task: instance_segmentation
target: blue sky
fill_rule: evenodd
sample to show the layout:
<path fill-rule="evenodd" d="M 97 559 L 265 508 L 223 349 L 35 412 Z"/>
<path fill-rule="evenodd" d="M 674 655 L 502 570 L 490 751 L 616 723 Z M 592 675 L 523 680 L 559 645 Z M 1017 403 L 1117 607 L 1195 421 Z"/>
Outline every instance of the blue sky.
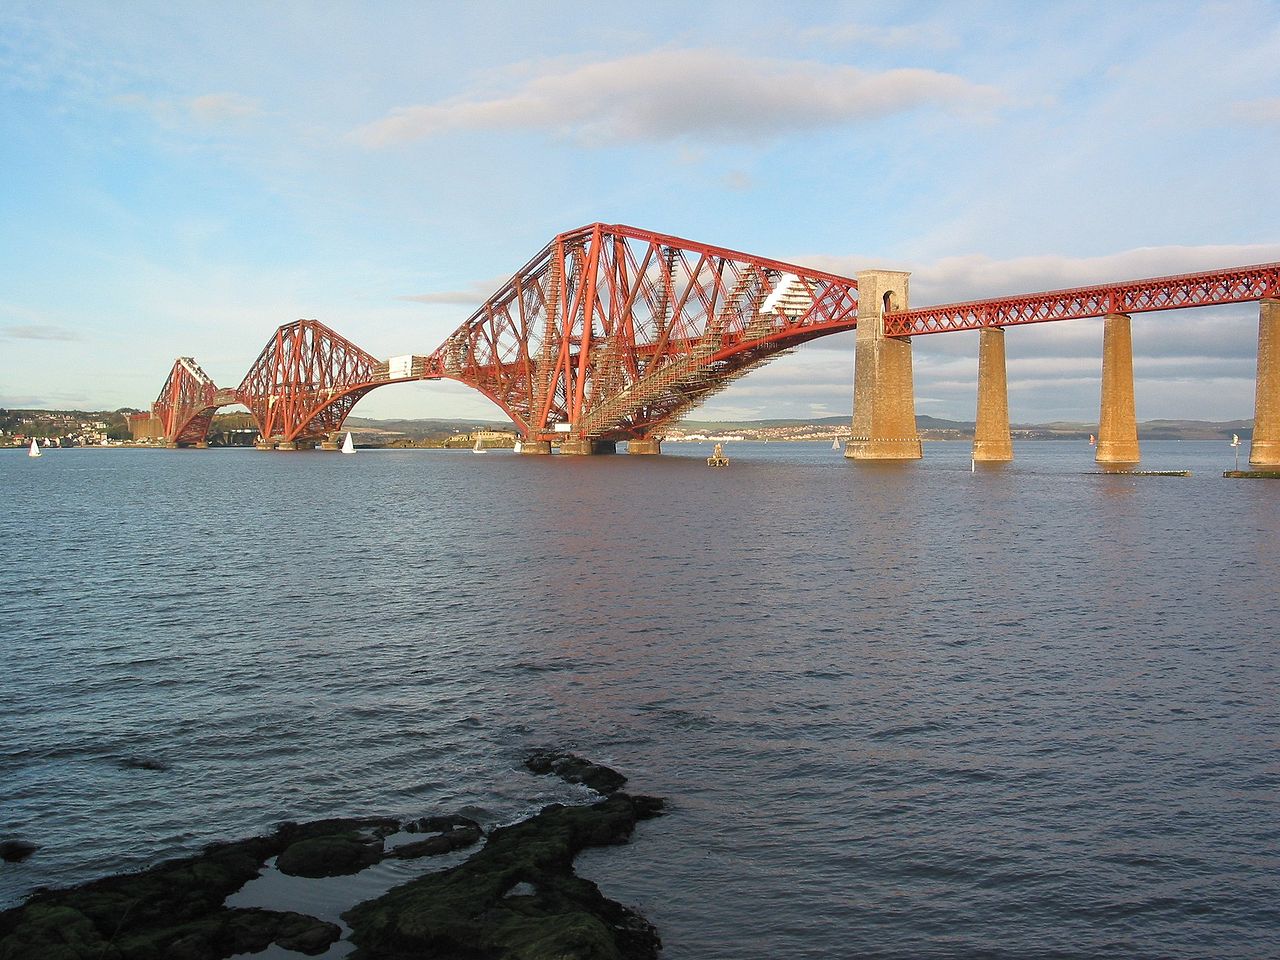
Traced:
<path fill-rule="evenodd" d="M 0 23 L 0 405 L 95 408 L 147 405 L 178 355 L 193 355 L 221 386 L 237 384 L 276 325 L 315 316 L 378 356 L 429 352 L 556 232 L 593 221 L 620 222 L 846 273 L 873 266 L 912 270 L 912 305 L 1280 259 L 1280 3 L 661 3 L 26 3 L 8 0 Z M 1139 419 L 1252 416 L 1256 306 L 1137 316 L 1133 325 Z M 1097 418 L 1101 320 L 1013 329 L 1007 337 L 1011 414 L 1015 421 Z M 852 402 L 853 340 L 845 334 L 815 342 L 736 383 L 694 416 L 743 418 L 848 414 Z M 956 333 L 915 339 L 918 413 L 973 418 L 976 335 Z M 373 392 L 355 410 L 361 416 L 500 416 L 482 396 L 450 382 L 400 385 Z"/>

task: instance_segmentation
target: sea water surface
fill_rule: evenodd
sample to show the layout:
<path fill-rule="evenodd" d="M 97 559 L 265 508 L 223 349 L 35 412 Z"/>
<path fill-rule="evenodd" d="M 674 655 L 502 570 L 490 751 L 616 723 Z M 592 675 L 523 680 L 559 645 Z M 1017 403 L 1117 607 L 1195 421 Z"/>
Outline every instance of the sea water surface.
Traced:
<path fill-rule="evenodd" d="M 65 885 L 265 831 L 284 818 L 467 811 L 491 825 L 527 814 L 565 789 L 519 770 L 529 749 L 565 746 L 631 776 L 629 789 L 668 797 L 669 814 L 640 826 L 631 845 L 585 852 L 578 869 L 658 925 L 668 958 L 1257 957 L 1280 956 L 1280 482 L 1223 480 L 1233 455 L 1223 443 L 1144 443 L 1144 468 L 1192 469 L 1192 478 L 1099 476 L 1083 443 L 1018 443 L 1012 466 L 972 471 L 966 443 L 930 443 L 921 463 L 880 467 L 848 463 L 826 444 L 728 444 L 729 470 L 707 469 L 708 446 L 667 444 L 663 457 L 528 458 L 497 451 L 363 451 L 354 456 L 223 451 L 52 450 L 38 460 L 0 453 L 0 834 L 41 844 L 26 863 L 0 865 L 0 907 L 16 904 L 38 885 Z"/>

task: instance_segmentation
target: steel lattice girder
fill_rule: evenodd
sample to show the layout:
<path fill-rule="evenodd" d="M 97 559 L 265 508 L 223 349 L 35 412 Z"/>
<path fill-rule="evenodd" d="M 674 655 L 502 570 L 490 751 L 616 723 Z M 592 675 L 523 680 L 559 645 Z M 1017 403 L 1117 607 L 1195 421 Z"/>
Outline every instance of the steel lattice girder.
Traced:
<path fill-rule="evenodd" d="M 1267 298 L 1280 297 L 1280 262 L 1262 265 L 1166 277 L 937 306 L 885 315 L 885 335 L 898 337 L 1061 320 L 1100 317 L 1115 313 L 1127 314 L 1258 301 Z"/>
<path fill-rule="evenodd" d="M 598 223 L 560 234 L 473 314 L 431 358 L 434 371 L 480 390 L 507 412 L 525 436 L 544 440 L 565 435 L 619 440 L 646 435 L 780 351 L 821 335 L 854 328 L 857 314 L 857 281 L 795 265 L 625 226 Z"/>
<path fill-rule="evenodd" d="M 301 438 L 312 438 L 337 431 L 359 398 L 387 378 L 378 379 L 379 367 L 386 368 L 376 358 L 316 320 L 299 320 L 279 327 L 261 352 L 237 390 L 239 401 L 249 408 L 263 438 L 292 442 Z"/>
<path fill-rule="evenodd" d="M 218 388 L 192 357 L 181 357 L 176 360 L 156 400 L 152 405 L 152 413 L 161 420 L 167 442 L 183 445 L 199 442 L 205 438 L 213 411 L 217 405 L 214 400 L 218 393 Z"/>

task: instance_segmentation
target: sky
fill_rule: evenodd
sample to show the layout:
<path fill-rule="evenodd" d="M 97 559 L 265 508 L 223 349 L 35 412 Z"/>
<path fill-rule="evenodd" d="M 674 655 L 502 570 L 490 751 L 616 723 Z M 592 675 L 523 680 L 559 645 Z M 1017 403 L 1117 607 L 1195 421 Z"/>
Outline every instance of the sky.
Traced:
<path fill-rule="evenodd" d="M 1280 260 L 1280 2 L 754 2 L 287 2 L 5 2 L 0 25 L 0 406 L 95 409 L 147 406 L 178 356 L 193 356 L 220 386 L 237 385 L 277 325 L 315 317 L 379 357 L 431 351 L 555 234 L 591 222 L 621 223 L 845 274 L 876 267 L 911 271 L 911 306 Z M 1253 416 L 1257 306 L 1135 315 L 1133 333 L 1138 418 L 1231 419 Z M 1097 420 L 1102 320 L 1016 327 L 1005 337 L 1013 421 Z M 819 339 L 741 379 L 690 416 L 716 420 L 848 415 L 852 403 L 853 335 Z M 974 418 L 977 334 L 959 333 L 914 338 L 917 413 L 954 419 Z M 398 384 L 371 392 L 354 411 L 365 417 L 502 417 L 489 400 L 457 383 Z"/>

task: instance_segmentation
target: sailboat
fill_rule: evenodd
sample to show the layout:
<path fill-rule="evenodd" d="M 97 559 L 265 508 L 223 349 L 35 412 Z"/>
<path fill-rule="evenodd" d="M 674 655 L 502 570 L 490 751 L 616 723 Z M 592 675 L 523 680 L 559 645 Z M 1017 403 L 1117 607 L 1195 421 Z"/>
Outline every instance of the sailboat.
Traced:
<path fill-rule="evenodd" d="M 517 439 L 514 444 L 513 451 L 518 454 L 522 453 L 523 448 L 523 444 L 521 440 Z"/>
<path fill-rule="evenodd" d="M 487 453 L 488 451 L 483 447 L 481 439 L 477 438 L 474 445 L 472 449 L 474 453 Z"/>
<path fill-rule="evenodd" d="M 32 439 L 28 454 L 29 457 L 38 457 L 42 455 L 36 440 Z"/>
<path fill-rule="evenodd" d="M 1094 434 L 1090 434 L 1089 438 L 1089 442 L 1091 446 L 1096 446 L 1096 438 Z"/>
<path fill-rule="evenodd" d="M 347 454 L 350 454 L 355 452 L 352 435 L 350 431 L 348 431 L 340 452 Z"/>
<path fill-rule="evenodd" d="M 833 440 L 832 446 L 831 450 L 840 450 L 841 448 L 840 443 L 838 438 Z"/>

